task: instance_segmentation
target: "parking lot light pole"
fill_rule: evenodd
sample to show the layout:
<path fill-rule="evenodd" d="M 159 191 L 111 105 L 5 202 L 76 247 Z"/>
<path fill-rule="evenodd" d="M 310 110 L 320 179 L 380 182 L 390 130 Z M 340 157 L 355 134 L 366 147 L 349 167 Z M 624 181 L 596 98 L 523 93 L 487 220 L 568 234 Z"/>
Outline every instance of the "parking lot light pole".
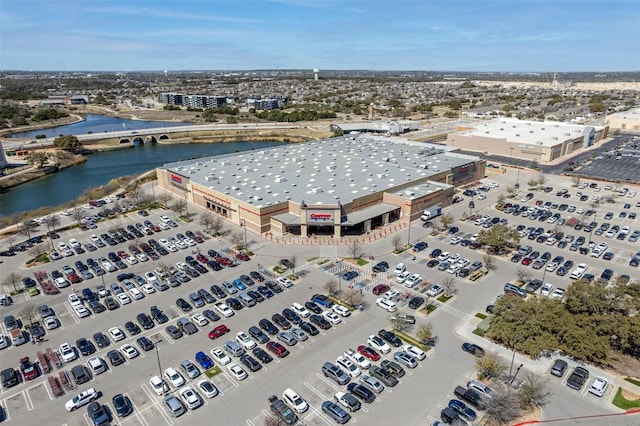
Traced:
<path fill-rule="evenodd" d="M 244 249 L 246 253 L 247 251 L 247 230 L 246 221 L 245 219 L 241 219 L 240 226 L 244 228 Z"/>
<path fill-rule="evenodd" d="M 162 392 L 164 396 L 165 392 L 164 380 L 162 376 L 162 372 L 160 356 L 159 351 L 159 343 L 163 341 L 162 340 L 161 338 L 155 337 L 157 338 L 153 339 L 155 347 L 159 372 L 159 377 L 161 381 L 162 391 Z"/>

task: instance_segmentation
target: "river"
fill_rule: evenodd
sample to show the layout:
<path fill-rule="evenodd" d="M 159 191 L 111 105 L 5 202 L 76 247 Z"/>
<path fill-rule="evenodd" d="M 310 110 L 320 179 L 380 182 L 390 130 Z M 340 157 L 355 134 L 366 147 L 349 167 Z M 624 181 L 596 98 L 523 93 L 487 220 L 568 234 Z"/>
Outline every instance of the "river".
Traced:
<path fill-rule="evenodd" d="M 6 216 L 17 212 L 33 210 L 45 206 L 57 206 L 76 198 L 89 188 L 100 186 L 119 176 L 140 174 L 170 162 L 249 150 L 266 148 L 283 144 L 279 142 L 271 141 L 267 142 L 243 142 L 200 144 L 178 144 L 174 145 L 146 144 L 132 148 L 89 155 L 87 162 L 18 186 L 6 193 L 0 195 L 0 216 Z"/>
<path fill-rule="evenodd" d="M 11 138 L 28 138 L 35 139 L 36 135 L 44 134 L 47 137 L 56 137 L 62 135 L 83 135 L 89 133 L 97 133 L 128 130 L 138 130 L 150 128 L 167 127 L 172 127 L 188 125 L 192 125 L 192 123 L 188 123 L 164 121 L 154 121 L 134 120 L 117 118 L 101 115 L 87 114 L 84 121 L 72 124 L 13 134 Z"/>

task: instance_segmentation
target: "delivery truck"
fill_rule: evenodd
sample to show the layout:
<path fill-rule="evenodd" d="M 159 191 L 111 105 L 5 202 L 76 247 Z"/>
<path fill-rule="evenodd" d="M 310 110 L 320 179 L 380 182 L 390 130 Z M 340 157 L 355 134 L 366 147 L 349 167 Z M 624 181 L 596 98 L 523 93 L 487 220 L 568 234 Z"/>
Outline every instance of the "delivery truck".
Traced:
<path fill-rule="evenodd" d="M 424 210 L 423 215 L 419 218 L 423 221 L 429 221 L 442 214 L 442 210 L 440 206 L 441 205 L 436 205 Z"/>

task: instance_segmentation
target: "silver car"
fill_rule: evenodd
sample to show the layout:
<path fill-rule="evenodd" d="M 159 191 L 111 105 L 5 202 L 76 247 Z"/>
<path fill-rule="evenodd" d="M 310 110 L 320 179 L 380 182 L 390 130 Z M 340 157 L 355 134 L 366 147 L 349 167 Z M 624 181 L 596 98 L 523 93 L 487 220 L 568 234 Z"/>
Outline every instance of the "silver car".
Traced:
<path fill-rule="evenodd" d="M 293 335 L 293 334 L 287 331 L 282 331 L 277 334 L 278 341 L 279 340 L 289 346 L 293 346 L 293 345 L 297 344 L 298 341 L 296 339 Z"/>
<path fill-rule="evenodd" d="M 296 341 L 304 341 L 308 339 L 308 336 L 300 329 L 295 327 L 290 330 L 289 331 L 290 334 L 298 340 Z"/>
<path fill-rule="evenodd" d="M 359 379 L 360 382 L 369 389 L 375 393 L 379 393 L 383 391 L 384 387 L 381 382 L 377 380 L 377 379 L 367 375 L 361 375 Z"/>

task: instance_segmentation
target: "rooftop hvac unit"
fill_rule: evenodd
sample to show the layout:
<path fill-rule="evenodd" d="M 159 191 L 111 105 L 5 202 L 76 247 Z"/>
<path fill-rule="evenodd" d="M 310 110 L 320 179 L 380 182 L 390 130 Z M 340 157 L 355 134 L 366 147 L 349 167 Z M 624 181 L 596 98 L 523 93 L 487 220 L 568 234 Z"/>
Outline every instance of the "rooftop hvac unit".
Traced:
<path fill-rule="evenodd" d="M 253 196 L 253 199 L 257 201 L 263 200 L 262 199 L 262 197 L 258 195 L 254 195 L 256 196 Z"/>
<path fill-rule="evenodd" d="M 278 183 L 282 183 L 287 181 L 288 180 L 284 177 L 276 177 L 275 182 Z"/>
<path fill-rule="evenodd" d="M 414 191 L 409 190 L 405 190 L 404 193 L 406 195 L 411 196 L 415 195 Z"/>
<path fill-rule="evenodd" d="M 315 194 L 322 193 L 323 191 L 324 190 L 320 187 L 314 187 L 316 188 L 312 188 L 311 191 Z"/>
<path fill-rule="evenodd" d="M 220 163 L 222 166 L 226 166 L 231 164 L 230 161 L 226 160 L 221 160 Z"/>
<path fill-rule="evenodd" d="M 207 181 L 211 181 L 216 180 L 216 177 L 214 176 L 205 176 L 205 180 Z"/>

